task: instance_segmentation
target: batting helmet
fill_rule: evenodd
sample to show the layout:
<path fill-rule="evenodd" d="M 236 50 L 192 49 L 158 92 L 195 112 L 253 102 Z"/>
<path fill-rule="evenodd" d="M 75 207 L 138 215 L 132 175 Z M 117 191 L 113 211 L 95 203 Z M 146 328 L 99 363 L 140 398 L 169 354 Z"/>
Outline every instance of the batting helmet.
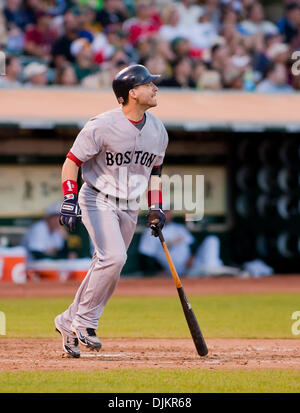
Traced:
<path fill-rule="evenodd" d="M 128 94 L 130 90 L 139 85 L 145 84 L 149 82 L 155 82 L 161 75 L 152 75 L 145 66 L 137 64 L 128 67 L 120 71 L 115 77 L 112 84 L 113 89 L 119 103 L 127 103 L 128 98 Z"/>

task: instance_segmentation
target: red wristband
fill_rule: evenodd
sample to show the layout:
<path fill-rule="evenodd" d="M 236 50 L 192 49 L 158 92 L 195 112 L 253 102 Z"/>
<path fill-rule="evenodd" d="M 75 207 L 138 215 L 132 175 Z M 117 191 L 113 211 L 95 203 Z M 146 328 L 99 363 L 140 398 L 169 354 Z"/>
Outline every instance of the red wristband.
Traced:
<path fill-rule="evenodd" d="M 158 208 L 162 209 L 162 194 L 161 190 L 151 190 L 153 191 L 148 191 L 148 207 L 149 207 L 153 205 L 157 205 Z"/>
<path fill-rule="evenodd" d="M 62 189 L 64 197 L 67 194 L 72 193 L 77 195 L 78 191 L 78 186 L 76 181 L 72 180 L 67 180 L 62 183 Z"/>

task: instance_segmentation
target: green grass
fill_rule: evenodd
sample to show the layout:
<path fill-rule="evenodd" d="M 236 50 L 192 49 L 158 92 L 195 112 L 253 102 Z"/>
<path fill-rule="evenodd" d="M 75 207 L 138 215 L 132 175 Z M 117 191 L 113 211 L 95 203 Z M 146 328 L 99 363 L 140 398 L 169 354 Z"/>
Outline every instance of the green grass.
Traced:
<path fill-rule="evenodd" d="M 292 323 L 291 316 L 294 311 L 300 310 L 300 294 L 283 294 L 238 295 L 216 295 L 194 296 L 189 297 L 191 303 L 205 337 L 278 338 L 299 338 L 292 335 L 291 330 Z M 189 332 L 178 297 L 173 297 L 112 297 L 102 316 L 99 331 L 100 337 L 139 337 L 168 338 L 191 337 Z M 56 337 L 53 322 L 54 316 L 65 310 L 73 298 L 64 298 L 14 299 L 0 300 L 0 311 L 5 312 L 7 321 L 7 337 Z"/>
<path fill-rule="evenodd" d="M 66 393 L 88 392 L 107 393 L 195 393 L 208 392 L 255 393 L 270 392 L 283 393 L 300 391 L 300 370 L 225 370 L 193 369 L 185 370 L 180 368 L 175 370 L 159 369 L 134 369 L 83 371 L 26 371 L 0 373 L 0 392 L 41 392 Z M 300 294 L 284 294 L 219 295 L 189 296 L 191 303 L 205 337 L 286 338 L 300 338 L 291 334 L 292 323 L 291 316 L 294 311 L 300 310 Z M 175 294 L 174 297 L 113 297 L 108 304 L 101 319 L 99 335 L 104 338 L 113 337 L 146 337 L 161 338 L 191 337 L 178 298 Z M 66 298 L 14 299 L 0 300 L 0 310 L 6 314 L 7 324 L 7 337 L 57 337 L 53 324 L 54 316 L 63 311 L 72 301 L 71 297 Z"/>
<path fill-rule="evenodd" d="M 80 392 L 97 393 L 175 393 L 222 393 L 226 392 L 237 393 L 277 393 L 300 392 L 300 371 L 290 370 L 260 370 L 242 371 L 234 370 L 216 371 L 195 369 L 191 370 L 155 370 L 151 369 L 135 370 L 122 370 L 81 372 L 73 371 L 54 371 L 32 372 L 8 372 L 0 373 L 0 393 L 23 393 L 27 392 L 44 393 L 76 393 Z"/>

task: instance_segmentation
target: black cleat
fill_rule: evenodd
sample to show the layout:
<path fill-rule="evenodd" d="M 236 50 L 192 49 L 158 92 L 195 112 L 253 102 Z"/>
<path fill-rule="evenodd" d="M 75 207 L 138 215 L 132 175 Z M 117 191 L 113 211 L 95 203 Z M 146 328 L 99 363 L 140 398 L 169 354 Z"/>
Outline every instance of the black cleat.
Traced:
<path fill-rule="evenodd" d="M 76 335 L 80 343 L 87 347 L 91 349 L 94 349 L 98 351 L 101 349 L 102 345 L 99 339 L 96 334 L 94 329 L 90 328 L 76 328 L 72 326 L 73 331 Z"/>
<path fill-rule="evenodd" d="M 71 335 L 64 330 L 64 328 L 60 325 L 58 320 L 56 316 L 55 321 L 55 323 L 56 331 L 61 334 L 63 343 L 63 348 L 64 352 L 74 358 L 79 358 L 80 356 L 80 352 L 79 343 L 77 337 L 73 334 Z"/>

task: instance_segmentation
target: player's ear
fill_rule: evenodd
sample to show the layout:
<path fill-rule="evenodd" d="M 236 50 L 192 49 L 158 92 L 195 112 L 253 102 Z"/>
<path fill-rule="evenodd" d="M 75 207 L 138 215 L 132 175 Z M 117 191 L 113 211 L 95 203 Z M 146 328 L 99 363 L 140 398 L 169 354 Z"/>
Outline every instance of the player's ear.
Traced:
<path fill-rule="evenodd" d="M 136 99 L 137 95 L 136 97 L 136 93 L 135 89 L 130 89 L 129 91 L 129 95 L 134 99 Z"/>

